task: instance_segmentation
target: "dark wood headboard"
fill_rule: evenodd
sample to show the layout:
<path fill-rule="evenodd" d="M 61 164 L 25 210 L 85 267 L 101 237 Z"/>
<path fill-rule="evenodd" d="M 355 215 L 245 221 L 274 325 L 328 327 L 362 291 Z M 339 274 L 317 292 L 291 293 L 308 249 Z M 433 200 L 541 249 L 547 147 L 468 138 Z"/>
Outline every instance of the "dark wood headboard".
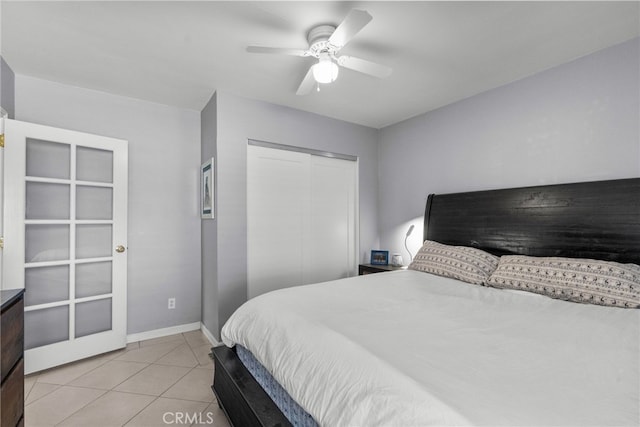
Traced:
<path fill-rule="evenodd" d="M 514 254 L 537 256 L 556 256 L 599 259 L 628 263 L 640 264 L 640 178 L 625 179 L 460 193 L 428 195 L 424 221 L 424 240 L 432 240 L 446 244 L 476 247 L 497 255 Z"/>

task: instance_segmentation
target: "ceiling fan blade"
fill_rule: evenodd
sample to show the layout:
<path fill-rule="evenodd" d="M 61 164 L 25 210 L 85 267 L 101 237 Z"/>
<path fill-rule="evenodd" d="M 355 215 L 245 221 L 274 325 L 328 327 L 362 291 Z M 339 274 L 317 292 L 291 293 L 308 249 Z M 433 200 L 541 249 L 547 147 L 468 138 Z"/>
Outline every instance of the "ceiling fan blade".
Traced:
<path fill-rule="evenodd" d="M 340 56 L 337 60 L 338 64 L 343 67 L 369 75 L 379 78 L 385 78 L 392 74 L 392 68 L 387 66 L 376 63 L 355 57 L 347 56 Z"/>
<path fill-rule="evenodd" d="M 247 52 L 252 53 L 275 54 L 280 54 L 294 56 L 298 56 L 302 57 L 307 56 L 306 50 L 298 49 L 280 48 L 270 47 L 252 46 L 248 46 L 246 49 Z"/>
<path fill-rule="evenodd" d="M 311 66 L 308 71 L 297 90 L 296 95 L 305 95 L 309 94 L 312 90 L 316 83 L 313 74 L 313 66 Z"/>
<path fill-rule="evenodd" d="M 330 37 L 328 42 L 336 47 L 341 48 L 347 44 L 359 31 L 371 21 L 372 17 L 368 12 L 362 10 L 352 9 L 340 25 L 336 29 Z"/>

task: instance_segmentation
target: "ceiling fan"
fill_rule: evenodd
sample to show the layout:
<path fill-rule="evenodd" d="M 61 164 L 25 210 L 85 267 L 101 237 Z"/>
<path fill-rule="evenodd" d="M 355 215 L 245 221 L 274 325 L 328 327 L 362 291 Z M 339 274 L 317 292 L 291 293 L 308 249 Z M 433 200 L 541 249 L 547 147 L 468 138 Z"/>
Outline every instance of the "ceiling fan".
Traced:
<path fill-rule="evenodd" d="M 313 28 L 309 31 L 307 38 L 309 46 L 306 50 L 298 49 L 252 46 L 247 46 L 247 52 L 253 53 L 280 54 L 303 57 L 312 57 L 319 59 L 317 63 L 311 66 L 297 90 L 296 95 L 305 95 L 311 92 L 315 85 L 319 91 L 319 85 L 334 82 L 338 76 L 339 66 L 380 78 L 388 77 L 392 71 L 390 67 L 355 57 L 342 55 L 338 57 L 338 52 L 360 31 L 371 21 L 372 17 L 367 11 L 353 9 L 337 27 L 330 25 L 320 25 Z"/>

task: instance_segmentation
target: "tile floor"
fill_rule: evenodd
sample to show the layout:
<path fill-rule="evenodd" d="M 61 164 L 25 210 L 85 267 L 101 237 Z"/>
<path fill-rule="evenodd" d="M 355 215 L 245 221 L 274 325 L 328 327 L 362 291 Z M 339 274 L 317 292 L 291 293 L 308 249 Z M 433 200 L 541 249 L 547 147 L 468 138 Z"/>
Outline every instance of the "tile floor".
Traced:
<path fill-rule="evenodd" d="M 199 330 L 130 344 L 124 349 L 37 373 L 25 377 L 25 423 L 26 427 L 45 426 L 68 426 L 97 427 L 124 426 L 201 426 L 228 427 L 228 422 L 216 402 L 210 387 L 213 379 L 213 363 L 208 355 L 211 345 Z"/>

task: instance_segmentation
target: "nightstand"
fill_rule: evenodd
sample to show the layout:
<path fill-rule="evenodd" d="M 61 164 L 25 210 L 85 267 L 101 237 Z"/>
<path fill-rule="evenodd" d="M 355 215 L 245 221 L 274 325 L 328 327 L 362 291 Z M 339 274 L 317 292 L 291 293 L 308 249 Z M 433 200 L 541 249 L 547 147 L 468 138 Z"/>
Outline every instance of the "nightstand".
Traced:
<path fill-rule="evenodd" d="M 359 264 L 359 275 L 364 275 L 368 274 L 384 272 L 389 271 L 403 270 L 407 269 L 407 266 L 398 267 L 389 265 L 381 265 L 363 264 Z"/>

